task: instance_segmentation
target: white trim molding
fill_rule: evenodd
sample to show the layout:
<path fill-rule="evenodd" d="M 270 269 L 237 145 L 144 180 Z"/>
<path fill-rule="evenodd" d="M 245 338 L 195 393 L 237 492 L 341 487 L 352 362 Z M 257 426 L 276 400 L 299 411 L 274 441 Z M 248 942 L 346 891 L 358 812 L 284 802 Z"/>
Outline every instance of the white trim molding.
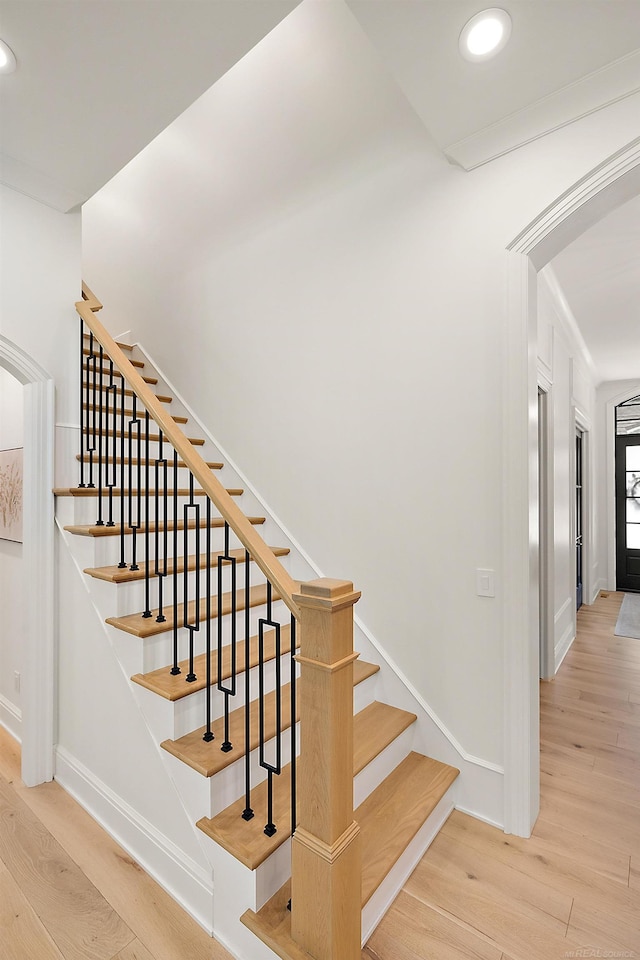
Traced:
<path fill-rule="evenodd" d="M 4 696 L 0 695 L 0 726 L 7 730 L 11 736 L 19 742 L 21 742 L 21 725 L 22 717 L 21 710 Z"/>
<path fill-rule="evenodd" d="M 530 835 L 539 808 L 539 705 L 538 684 L 539 660 L 537 571 L 538 567 L 537 438 L 537 272 L 561 250 L 609 212 L 640 192 L 640 137 L 595 168 L 555 200 L 508 245 L 506 253 L 507 297 L 504 368 L 505 372 L 503 476 L 503 568 L 505 572 L 505 600 L 503 622 L 504 678 L 504 787 L 505 831 L 524 836 Z"/>
<path fill-rule="evenodd" d="M 213 935 L 213 873 L 204 870 L 168 838 L 67 751 L 59 746 L 56 750 L 55 780 L 128 852 L 144 870 L 204 928 L 209 935 Z"/>
<path fill-rule="evenodd" d="M 24 385 L 24 563 L 30 589 L 38 601 L 27 605 L 25 613 L 24 664 L 22 674 L 22 778 L 29 787 L 53 778 L 54 710 L 55 673 L 54 668 L 54 501 L 52 492 L 54 471 L 54 382 L 47 372 L 22 350 L 0 334 L 0 364 Z"/>
<path fill-rule="evenodd" d="M 565 126 L 611 105 L 640 93 L 640 52 L 633 52 L 587 75 L 463 139 L 444 148 L 446 157 L 466 170 L 471 170 Z"/>

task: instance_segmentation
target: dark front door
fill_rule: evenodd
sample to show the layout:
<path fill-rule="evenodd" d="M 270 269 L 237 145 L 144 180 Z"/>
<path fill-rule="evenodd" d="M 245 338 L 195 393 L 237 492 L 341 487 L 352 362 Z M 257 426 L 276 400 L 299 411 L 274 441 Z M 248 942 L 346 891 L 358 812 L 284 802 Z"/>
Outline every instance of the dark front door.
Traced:
<path fill-rule="evenodd" d="M 640 591 L 640 435 L 636 434 L 616 436 L 616 573 L 617 589 L 622 590 Z"/>
<path fill-rule="evenodd" d="M 583 466 L 583 433 L 578 431 L 576 437 L 576 504 L 575 521 L 576 571 L 576 609 L 581 608 L 583 601 L 583 488 L 582 484 Z"/>

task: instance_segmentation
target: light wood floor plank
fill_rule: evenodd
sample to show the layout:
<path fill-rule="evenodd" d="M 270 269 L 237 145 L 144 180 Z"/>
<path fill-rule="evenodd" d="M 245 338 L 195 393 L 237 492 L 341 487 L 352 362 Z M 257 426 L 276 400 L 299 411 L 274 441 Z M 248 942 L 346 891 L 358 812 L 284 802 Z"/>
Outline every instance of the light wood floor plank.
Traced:
<path fill-rule="evenodd" d="M 364 949 L 363 958 L 374 960 L 388 956 L 398 960 L 501 960 L 502 953 L 499 948 L 462 926 L 453 927 L 448 919 L 423 902 L 402 891 L 394 903 L 393 915 L 389 923 L 379 927 Z"/>
<path fill-rule="evenodd" d="M 595 890 L 599 895 L 610 896 L 628 910 L 640 910 L 640 901 L 634 892 L 630 893 L 627 888 L 629 861 L 627 856 L 613 852 L 603 844 L 591 842 L 576 834 L 567 835 L 566 831 L 559 831 L 554 834 L 536 827 L 534 835 L 529 839 L 504 834 L 501 843 L 496 843 L 495 827 L 480 823 L 456 810 L 445 824 L 442 833 L 463 846 L 471 848 L 488 861 L 494 860 L 535 879 L 549 888 L 565 895 L 570 901 L 579 893 L 589 895 Z M 617 880 L 616 888 L 611 883 L 611 878 Z M 604 869 L 598 869 L 604 862 Z"/>
<path fill-rule="evenodd" d="M 113 958 L 113 960 L 154 960 L 153 956 L 140 941 L 137 939 L 128 945 Z"/>
<path fill-rule="evenodd" d="M 0 862 L 0 954 L 3 960 L 63 960 L 63 956 L 53 942 L 34 911 L 6 868 Z"/>
<path fill-rule="evenodd" d="M 431 867 L 457 879 L 467 889 L 478 889 L 489 899 L 506 905 L 513 901 L 517 902 L 519 911 L 541 927 L 555 933 L 564 934 L 571 912 L 573 896 L 564 894 L 540 881 L 533 875 L 519 870 L 512 865 L 513 861 L 497 861 L 495 857 L 487 857 L 486 852 L 459 840 L 443 830 L 430 847 L 428 860 Z"/>
<path fill-rule="evenodd" d="M 21 797 L 27 792 L 30 807 L 93 883 L 99 888 L 107 900 L 128 925 L 138 939 L 157 960 L 185 960 L 185 951 L 189 960 L 232 960 L 230 954 L 214 940 L 122 850 L 82 808 L 54 782 L 30 789 L 20 786 Z"/>
<path fill-rule="evenodd" d="M 20 777 L 21 769 L 21 758 L 20 747 L 16 740 L 8 734 L 4 728 L 0 726 L 0 774 L 6 781 L 10 783 L 15 779 Z"/>
<path fill-rule="evenodd" d="M 563 957 L 566 951 L 581 946 L 577 941 L 570 942 L 564 937 L 565 925 L 549 921 L 541 923 L 542 913 L 534 918 L 529 910 L 521 911 L 519 903 L 513 898 L 497 899 L 491 889 L 485 889 L 473 879 L 462 879 L 456 874 L 452 875 L 446 870 L 433 869 L 429 852 L 404 887 L 406 892 L 441 911 L 450 917 L 454 924 L 465 923 L 492 941 L 496 947 L 510 954 L 517 960 L 548 960 L 552 957 Z"/>
<path fill-rule="evenodd" d="M 610 904 L 591 898 L 576 897 L 568 930 L 568 936 L 582 939 L 609 955 L 615 952 L 634 955 L 640 946 L 640 939 L 638 927 L 638 919 L 640 915 L 638 911 L 624 913 L 618 909 L 614 914 L 609 908 Z"/>
<path fill-rule="evenodd" d="M 440 915 L 444 937 L 455 943 L 461 929 L 502 952 L 499 960 L 559 960 L 566 957 L 620 955 L 640 957 L 640 713 L 640 642 L 612 635 L 623 595 L 612 593 L 578 612 L 578 635 L 554 681 L 541 683 L 541 812 L 530 840 L 513 837 L 461 813 L 454 812 L 403 889 L 410 903 L 420 903 Z M 372 937 L 367 960 L 418 960 L 425 956 L 439 960 L 438 950 L 420 952 L 419 938 L 403 928 L 410 924 L 399 897 Z"/>
<path fill-rule="evenodd" d="M 67 960 L 111 960 L 114 954 L 134 938 L 131 931 L 63 849 L 48 832 L 2 777 L 0 781 L 0 856 L 16 884 L 32 906 L 49 934 Z"/>

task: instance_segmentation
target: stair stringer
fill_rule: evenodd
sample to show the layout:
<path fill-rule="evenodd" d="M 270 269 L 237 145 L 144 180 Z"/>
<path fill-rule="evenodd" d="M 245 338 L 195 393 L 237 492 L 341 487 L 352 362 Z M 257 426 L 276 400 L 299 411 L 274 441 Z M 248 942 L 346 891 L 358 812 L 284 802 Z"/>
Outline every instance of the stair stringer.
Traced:
<path fill-rule="evenodd" d="M 502 766 L 469 753 L 437 715 L 357 614 L 354 618 L 354 648 L 364 658 L 381 666 L 378 685 L 385 702 L 416 714 L 418 719 L 413 749 L 459 769 L 461 773 L 453 787 L 455 808 L 500 828 L 504 826 L 504 770 Z M 279 544 L 289 546 L 291 567 L 299 581 L 327 576 L 306 552 L 221 445 L 187 403 L 147 350 L 137 343 L 140 358 L 146 359 L 158 377 L 160 386 L 174 397 L 173 412 L 184 412 L 213 449 L 214 456 L 225 462 L 225 485 L 244 487 L 243 505 L 246 499 L 253 499 L 252 508 L 265 517 L 274 532 L 270 534 Z"/>

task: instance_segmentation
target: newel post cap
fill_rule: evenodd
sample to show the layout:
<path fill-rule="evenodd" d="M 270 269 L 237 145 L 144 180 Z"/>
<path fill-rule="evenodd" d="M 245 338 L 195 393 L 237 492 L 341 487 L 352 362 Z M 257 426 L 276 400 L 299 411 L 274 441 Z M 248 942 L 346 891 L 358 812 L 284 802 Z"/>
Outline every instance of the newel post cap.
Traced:
<path fill-rule="evenodd" d="M 362 592 L 354 590 L 353 583 L 349 581 L 329 578 L 318 578 L 318 579 L 301 583 L 299 592 L 293 595 L 294 601 L 301 607 L 332 610 L 336 611 L 355 604 L 360 598 Z"/>

